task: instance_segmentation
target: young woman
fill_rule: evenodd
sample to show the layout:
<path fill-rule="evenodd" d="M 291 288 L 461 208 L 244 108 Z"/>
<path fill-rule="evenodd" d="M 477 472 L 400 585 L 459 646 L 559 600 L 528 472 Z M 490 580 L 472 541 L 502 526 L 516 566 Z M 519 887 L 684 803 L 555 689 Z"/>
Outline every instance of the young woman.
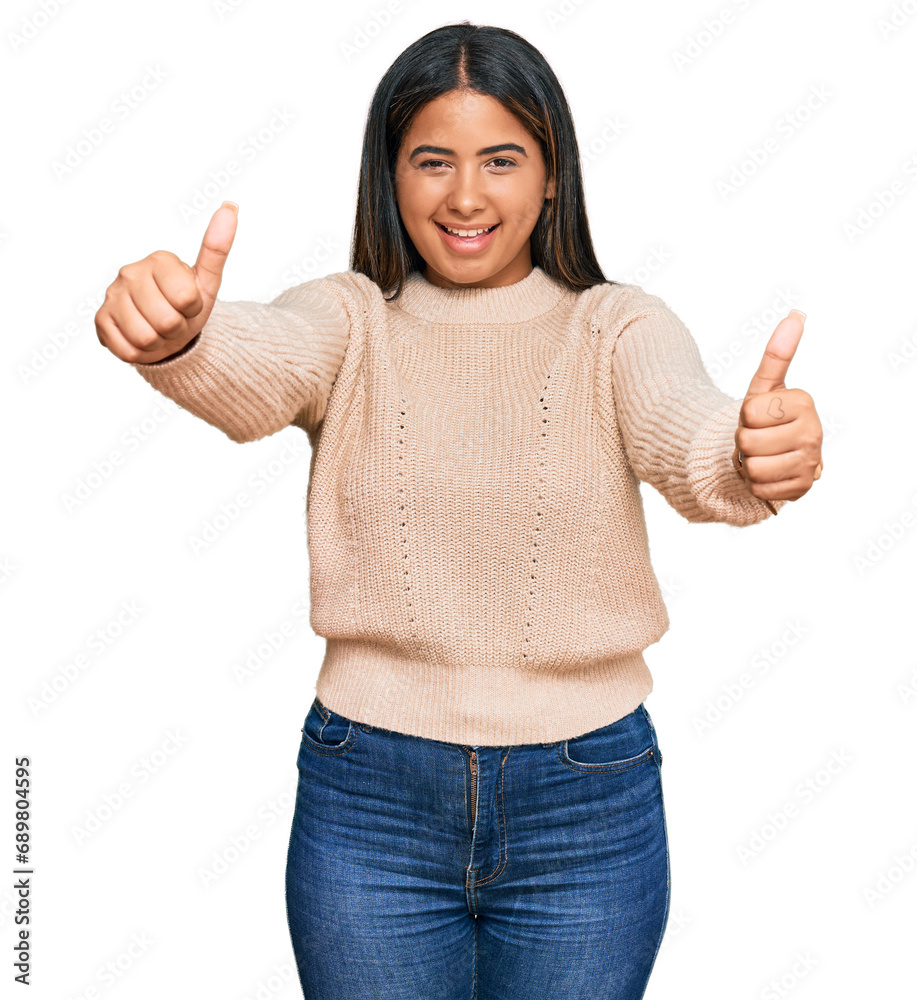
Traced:
<path fill-rule="evenodd" d="M 573 122 L 559 83 L 539 52 L 511 30 L 463 23 L 432 30 L 401 53 L 379 83 L 367 118 L 350 270 L 291 287 L 269 304 L 218 301 L 222 269 L 236 230 L 236 211 L 226 206 L 214 214 L 193 268 L 164 251 L 122 268 L 96 318 L 100 341 L 161 391 L 240 442 L 258 439 L 293 424 L 307 432 L 314 448 L 307 503 L 313 627 L 328 643 L 298 750 L 299 785 L 287 858 L 286 897 L 290 930 L 304 995 L 311 1000 L 525 1000 L 642 997 L 666 926 L 671 889 L 658 742 L 644 699 L 653 687 L 643 653 L 670 625 L 650 559 L 638 481 L 650 482 L 688 520 L 752 525 L 806 492 L 820 473 L 821 427 L 809 395 L 782 382 L 802 326 L 793 315 L 779 325 L 743 402 L 726 396 L 709 380 L 692 335 L 662 300 L 634 286 L 605 280 L 591 245 Z"/>

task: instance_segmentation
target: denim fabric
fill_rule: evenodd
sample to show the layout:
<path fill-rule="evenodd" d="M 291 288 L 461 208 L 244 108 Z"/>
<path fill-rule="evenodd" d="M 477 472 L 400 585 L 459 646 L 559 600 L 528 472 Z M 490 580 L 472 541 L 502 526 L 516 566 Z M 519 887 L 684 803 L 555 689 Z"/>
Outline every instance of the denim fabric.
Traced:
<path fill-rule="evenodd" d="M 661 776 L 661 756 L 653 723 L 644 705 L 609 725 L 558 743 L 473 747 L 433 740 L 360 724 L 329 710 L 316 698 L 306 716 L 297 760 L 299 780 L 286 865 L 287 918 L 304 998 L 313 1000 L 641 1000 L 669 917 L 670 870 Z"/>

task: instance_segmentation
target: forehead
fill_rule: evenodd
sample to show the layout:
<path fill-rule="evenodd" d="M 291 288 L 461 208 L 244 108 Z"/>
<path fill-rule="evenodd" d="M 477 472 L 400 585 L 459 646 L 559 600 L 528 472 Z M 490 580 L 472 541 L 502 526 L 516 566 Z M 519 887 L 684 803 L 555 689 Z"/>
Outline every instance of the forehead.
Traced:
<path fill-rule="evenodd" d="M 464 138 L 467 142 L 480 144 L 480 140 L 492 132 L 502 133 L 498 138 L 525 135 L 525 130 L 517 118 L 493 97 L 472 92 L 454 91 L 436 98 L 426 104 L 416 116 L 408 133 L 412 137 L 419 135 L 450 134 L 458 143 Z"/>

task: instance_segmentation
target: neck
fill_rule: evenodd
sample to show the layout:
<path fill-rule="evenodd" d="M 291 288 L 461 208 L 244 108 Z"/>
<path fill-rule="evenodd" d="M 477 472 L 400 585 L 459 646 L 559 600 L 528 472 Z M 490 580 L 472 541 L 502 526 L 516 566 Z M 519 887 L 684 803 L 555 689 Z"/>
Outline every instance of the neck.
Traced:
<path fill-rule="evenodd" d="M 401 294 L 393 303 L 404 312 L 415 317 L 436 322 L 455 324 L 471 323 L 510 324 L 523 322 L 553 309 L 567 292 L 566 288 L 546 275 L 540 267 L 534 266 L 525 277 L 514 283 L 493 287 L 464 286 L 455 288 L 445 288 L 429 281 L 423 273 L 415 271 L 408 276 Z"/>

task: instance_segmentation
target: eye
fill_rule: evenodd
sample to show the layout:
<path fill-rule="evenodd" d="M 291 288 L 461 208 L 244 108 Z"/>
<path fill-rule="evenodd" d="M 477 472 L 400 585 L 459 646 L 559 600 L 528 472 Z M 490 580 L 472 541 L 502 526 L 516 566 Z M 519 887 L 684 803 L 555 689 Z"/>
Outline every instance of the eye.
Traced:
<path fill-rule="evenodd" d="M 498 169 L 503 170 L 516 165 L 511 159 L 504 157 L 495 157 L 490 163 L 498 166 Z M 445 165 L 444 161 L 438 160 L 426 160 L 419 165 L 420 169 L 435 168 Z"/>

